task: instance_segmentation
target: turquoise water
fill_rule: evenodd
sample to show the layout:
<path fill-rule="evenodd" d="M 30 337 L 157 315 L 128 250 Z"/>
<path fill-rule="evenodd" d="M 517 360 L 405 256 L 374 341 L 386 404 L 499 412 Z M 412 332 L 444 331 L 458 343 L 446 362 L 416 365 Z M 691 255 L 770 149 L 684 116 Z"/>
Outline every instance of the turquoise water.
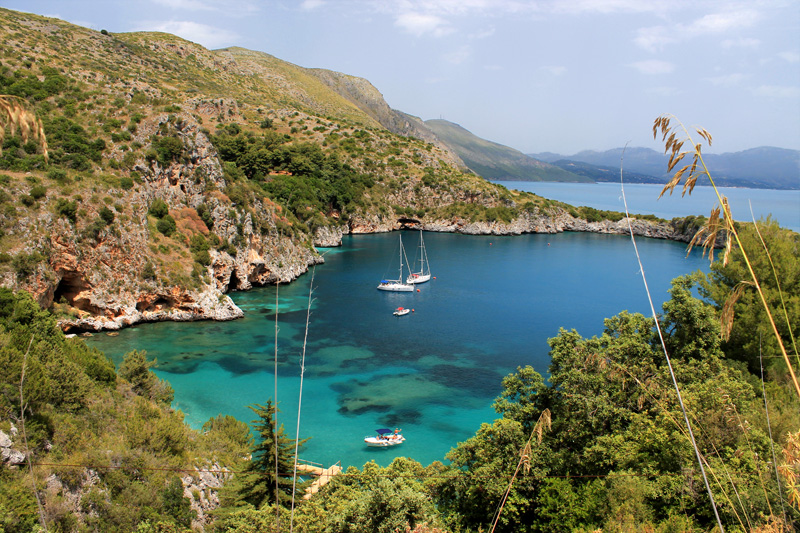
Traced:
<path fill-rule="evenodd" d="M 756 220 L 771 215 L 783 227 L 800 233 L 800 190 L 781 190 L 720 187 L 720 192 L 728 198 L 734 220 L 751 222 L 754 214 Z M 713 187 L 697 186 L 691 194 L 683 197 L 679 188 L 673 194 L 657 198 L 663 186 L 655 184 L 627 184 L 624 189 L 630 213 L 652 214 L 668 220 L 680 216 L 699 215 L 708 216 L 711 210 L 718 203 Z M 608 183 L 586 184 L 542 182 L 497 182 L 509 188 L 533 192 L 540 196 L 561 201 L 578 206 L 583 205 L 600 209 L 624 212 L 620 183 Z"/>
<path fill-rule="evenodd" d="M 384 465 L 400 454 L 427 464 L 443 458 L 451 447 L 475 434 L 481 423 L 495 419 L 491 404 L 501 391 L 501 379 L 520 365 L 531 365 L 545 375 L 549 361 L 547 339 L 556 335 L 561 325 L 588 337 L 602 332 L 603 319 L 624 310 L 649 313 L 648 302 L 629 237 L 575 233 L 505 237 L 424 233 L 434 279 L 412 293 L 386 293 L 375 289 L 380 279 L 396 273 L 398 233 L 345 237 L 341 248 L 326 249 L 325 264 L 316 267 L 303 380 L 300 426 L 300 437 L 312 437 L 300 457 L 320 463 L 361 466 L 370 459 Z M 221 412 L 249 422 L 254 418 L 247 405 L 266 402 L 274 393 L 275 286 L 231 295 L 246 315 L 237 321 L 145 324 L 121 331 L 118 336 L 96 335 L 87 341 L 109 354 L 118 365 L 126 351 L 142 348 L 159 361 L 157 374 L 171 383 L 175 390 L 175 406 L 185 413 L 187 422 L 196 428 Z M 279 419 L 291 436 L 295 435 L 300 389 L 301 360 L 311 273 L 279 288 L 278 391 Z M 642 238 L 637 241 L 657 307 L 666 299 L 671 278 L 708 266 L 697 253 L 687 259 L 684 244 Z M 380 427 L 401 427 L 407 440 L 402 446 L 385 449 L 366 448 L 362 439 Z M 419 234 L 405 231 L 402 238 L 410 255 L 414 253 Z M 411 307 L 414 313 L 398 318 L 391 314 L 397 306 Z"/>

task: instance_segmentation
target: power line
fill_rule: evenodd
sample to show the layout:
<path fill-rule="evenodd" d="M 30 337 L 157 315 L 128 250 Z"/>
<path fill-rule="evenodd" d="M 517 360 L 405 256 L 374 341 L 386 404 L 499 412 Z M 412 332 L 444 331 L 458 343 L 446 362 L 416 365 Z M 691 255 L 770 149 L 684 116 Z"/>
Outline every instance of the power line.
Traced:
<path fill-rule="evenodd" d="M 41 463 L 32 463 L 33 466 L 42 467 L 67 468 L 82 468 L 102 470 L 164 471 L 180 473 L 243 474 L 247 471 L 227 469 L 194 469 L 163 467 L 145 467 L 118 465 L 97 465 L 75 464 Z M 432 479 L 511 479 L 511 473 L 506 476 L 490 474 L 483 475 L 471 473 L 459 474 L 433 474 L 367 473 L 363 472 L 353 473 L 342 472 L 333 476 L 358 477 L 362 476 L 383 478 Z M 621 473 L 591 474 L 536 474 L 528 473 L 523 477 L 537 479 L 596 479 L 634 477 L 651 478 L 686 476 L 687 472 L 641 473 L 635 472 Z M 294 473 L 280 473 L 281 476 L 292 476 Z M 731 472 L 744 475 L 747 472 Z"/>

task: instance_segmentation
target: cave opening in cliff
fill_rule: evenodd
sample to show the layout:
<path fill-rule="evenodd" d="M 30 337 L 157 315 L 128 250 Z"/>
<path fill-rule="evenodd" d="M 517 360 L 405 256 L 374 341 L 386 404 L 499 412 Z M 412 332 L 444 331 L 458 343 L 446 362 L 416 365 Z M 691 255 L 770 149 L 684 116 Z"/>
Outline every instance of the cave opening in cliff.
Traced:
<path fill-rule="evenodd" d="M 173 301 L 167 298 L 160 296 L 153 301 L 147 300 L 142 300 L 136 303 L 136 309 L 141 312 L 162 310 L 166 308 L 172 308 L 174 303 Z"/>
<path fill-rule="evenodd" d="M 53 300 L 56 303 L 66 303 L 71 306 L 87 312 L 94 313 L 98 310 L 86 300 L 78 296 L 89 288 L 88 284 L 78 272 L 65 272 L 54 291 Z"/>
<path fill-rule="evenodd" d="M 420 221 L 416 219 L 402 217 L 398 219 L 398 222 L 403 228 L 411 226 L 412 227 L 416 226 L 420 224 Z"/>
<path fill-rule="evenodd" d="M 234 291 L 238 290 L 240 285 L 240 281 L 237 275 L 235 269 L 231 274 L 230 279 L 228 285 L 228 290 L 230 291 Z"/>

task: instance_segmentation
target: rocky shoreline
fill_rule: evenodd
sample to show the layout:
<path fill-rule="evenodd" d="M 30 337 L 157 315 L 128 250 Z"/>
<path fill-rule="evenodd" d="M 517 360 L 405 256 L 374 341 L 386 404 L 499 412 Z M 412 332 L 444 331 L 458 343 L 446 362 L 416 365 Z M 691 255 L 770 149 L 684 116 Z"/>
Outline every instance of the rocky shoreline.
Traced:
<path fill-rule="evenodd" d="M 592 232 L 610 234 L 629 234 L 627 220 L 590 222 L 573 216 L 566 208 L 554 205 L 516 211 L 521 214 L 511 221 L 476 221 L 456 216 L 431 220 L 400 215 L 389 209 L 368 209 L 339 223 L 340 212 L 321 213 L 328 223 L 317 226 L 312 236 L 294 228 L 280 205 L 265 197 L 243 197 L 226 177 L 218 152 L 196 118 L 190 114 L 172 116 L 162 112 L 139 123 L 133 140 L 145 146 L 160 129 L 169 128 L 184 148 L 183 160 L 164 165 L 156 161 L 139 160 L 132 169 L 138 179 L 136 187 L 108 189 L 106 203 L 115 202 L 114 224 L 97 226 L 103 204 L 93 190 L 83 191 L 79 216 L 71 220 L 58 214 L 57 198 L 45 197 L 36 211 L 7 230 L 8 237 L 21 243 L 11 252 L 19 258 L 37 262 L 33 267 L 0 273 L 0 285 L 30 292 L 42 308 L 52 308 L 62 331 L 72 333 L 117 330 L 140 323 L 161 321 L 234 320 L 244 315 L 227 294 L 269 284 L 289 283 L 323 260 L 316 248 L 341 246 L 343 235 L 380 233 L 407 229 L 475 235 L 520 235 L 528 233 Z M 514 200 L 498 197 L 495 191 L 480 184 L 446 189 L 425 188 L 412 179 L 402 187 L 393 189 L 381 201 L 382 206 L 396 205 L 430 209 L 458 203 L 483 208 L 514 207 Z M 632 219 L 631 224 L 635 236 L 690 242 L 696 228 L 674 223 Z M 150 208 L 157 200 L 166 205 L 182 239 L 180 246 L 158 230 Z M 234 101 L 216 100 L 211 111 L 195 102 L 195 111 L 237 116 L 238 110 Z M 205 244 L 207 255 L 199 263 L 191 246 L 193 236 Z"/>
<path fill-rule="evenodd" d="M 59 324 L 65 332 L 116 330 L 143 322 L 208 320 L 223 321 L 241 318 L 243 314 L 226 293 L 235 290 L 245 290 L 278 282 L 289 283 L 307 271 L 309 267 L 325 261 L 318 253 L 300 253 L 296 247 L 286 255 L 268 257 L 251 248 L 247 253 L 239 253 L 235 259 L 225 253 L 213 252 L 209 273 L 215 281 L 199 290 L 188 291 L 175 287 L 171 289 L 144 293 L 132 304 L 112 305 L 108 302 L 92 300 L 92 305 L 103 311 L 95 315 L 60 320 Z M 459 219 L 426 223 L 417 220 L 387 221 L 378 218 L 354 219 L 346 226 L 318 228 L 314 240 L 314 247 L 341 247 L 343 235 L 382 233 L 407 229 L 474 235 L 492 235 L 553 234 L 565 232 L 584 232 L 625 235 L 629 234 L 628 220 L 591 222 L 575 218 L 565 211 L 554 217 L 527 214 L 509 223 L 497 222 L 475 222 Z M 671 223 L 631 219 L 631 226 L 635 236 L 662 239 L 688 243 L 694 234 L 682 233 Z M 291 264 L 290 268 L 274 269 L 275 264 Z"/>

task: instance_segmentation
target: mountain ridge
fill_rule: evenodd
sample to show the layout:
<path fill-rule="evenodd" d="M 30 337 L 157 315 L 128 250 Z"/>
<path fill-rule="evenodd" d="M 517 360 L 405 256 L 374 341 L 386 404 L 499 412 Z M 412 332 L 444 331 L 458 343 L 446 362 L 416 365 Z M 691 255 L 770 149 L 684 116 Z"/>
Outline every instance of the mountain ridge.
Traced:
<path fill-rule="evenodd" d="M 0 9 L 0 93 L 19 96 L 42 121 L 49 145 L 49 162 L 38 145 L 10 133 L 0 154 L 0 285 L 30 292 L 41 306 L 54 312 L 65 331 L 117 329 L 146 321 L 214 319 L 227 321 L 243 315 L 226 293 L 274 283 L 290 282 L 324 259 L 315 248 L 340 245 L 343 235 L 379 232 L 408 228 L 471 234 L 513 234 L 569 231 L 626 232 L 616 214 L 590 211 L 495 185 L 463 169 L 464 162 L 415 116 L 391 109 L 368 80 L 321 69 L 306 69 L 264 53 L 235 47 L 213 51 L 170 34 L 150 32 L 116 34 L 98 32 L 55 19 Z M 633 225 L 638 235 L 688 241 L 696 226 L 644 218 Z M 531 160 L 515 150 L 514 157 Z"/>
<path fill-rule="evenodd" d="M 588 181 L 583 177 L 527 155 L 513 148 L 480 138 L 458 124 L 442 119 L 432 119 L 424 122 L 437 136 L 457 154 L 469 169 L 488 180 L 499 181 L 556 181 L 575 182 Z"/>
<path fill-rule="evenodd" d="M 782 189 L 800 189 L 800 151 L 767 146 L 763 146 L 735 152 L 727 152 L 719 154 L 704 154 L 703 157 L 716 184 L 722 186 Z M 651 149 L 642 147 L 627 147 L 601 151 L 585 150 L 569 156 L 550 152 L 534 153 L 530 155 L 563 168 L 569 168 L 577 163 L 592 165 L 597 170 L 607 171 L 615 169 L 617 174 L 624 159 L 625 174 L 633 173 L 640 179 L 652 178 L 650 183 L 666 183 L 668 179 L 666 171 L 669 156 Z M 598 173 L 595 178 L 599 181 L 607 181 Z"/>

